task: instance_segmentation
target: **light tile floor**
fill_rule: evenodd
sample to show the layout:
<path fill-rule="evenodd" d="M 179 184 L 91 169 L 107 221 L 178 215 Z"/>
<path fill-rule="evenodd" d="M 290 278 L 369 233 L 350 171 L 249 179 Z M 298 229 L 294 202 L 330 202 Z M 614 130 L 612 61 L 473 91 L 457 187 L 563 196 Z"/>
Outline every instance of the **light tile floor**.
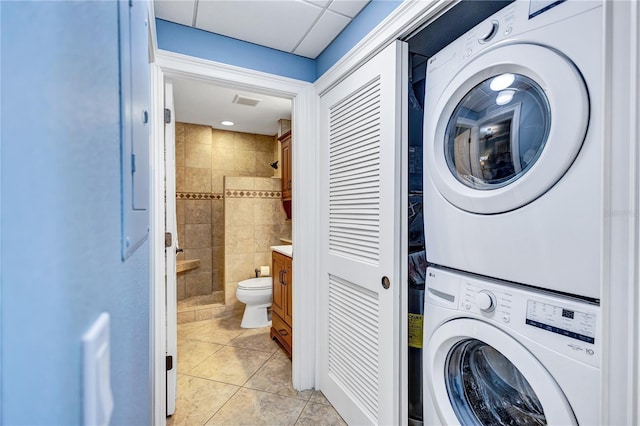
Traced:
<path fill-rule="evenodd" d="M 283 350 L 269 336 L 269 328 L 251 329 L 242 329 L 240 325 L 241 317 L 237 315 L 227 318 L 219 318 L 182 324 L 178 324 L 178 384 L 176 413 L 166 420 L 168 426 L 192 425 L 345 425 L 345 423 L 321 392 L 312 390 L 298 391 L 292 388 L 291 373 L 291 362 Z"/>

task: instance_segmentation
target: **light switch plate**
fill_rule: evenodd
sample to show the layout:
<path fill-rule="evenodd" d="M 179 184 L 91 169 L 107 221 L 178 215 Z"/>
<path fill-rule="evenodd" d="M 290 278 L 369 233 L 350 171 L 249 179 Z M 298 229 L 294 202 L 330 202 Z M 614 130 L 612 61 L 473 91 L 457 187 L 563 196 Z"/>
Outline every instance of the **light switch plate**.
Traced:
<path fill-rule="evenodd" d="M 110 315 L 104 311 L 82 337 L 83 347 L 83 425 L 105 426 L 109 424 L 114 406 L 110 380 Z"/>

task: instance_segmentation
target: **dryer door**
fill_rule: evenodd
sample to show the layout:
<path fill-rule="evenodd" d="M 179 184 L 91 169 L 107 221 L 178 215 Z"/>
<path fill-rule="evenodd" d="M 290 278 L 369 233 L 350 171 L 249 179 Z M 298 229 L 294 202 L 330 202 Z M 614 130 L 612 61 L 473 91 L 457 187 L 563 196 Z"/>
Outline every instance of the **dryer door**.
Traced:
<path fill-rule="evenodd" d="M 580 73 L 571 61 L 557 52 L 537 45 L 519 44 L 499 47 L 482 54 L 467 64 L 458 74 L 454 75 L 437 101 L 430 102 L 425 114 L 425 161 L 432 179 L 439 192 L 452 204 L 465 211 L 483 214 L 496 214 L 516 209 L 531 202 L 549 190 L 567 171 L 578 155 L 586 134 L 589 118 L 589 102 L 587 89 Z"/>
<path fill-rule="evenodd" d="M 577 425 L 576 418 L 565 396 L 551 375 L 529 351 L 507 334 L 493 326 L 478 320 L 462 318 L 445 323 L 435 330 L 425 350 L 425 364 L 433 405 L 442 424 L 483 425 L 543 425 L 550 424 Z"/>

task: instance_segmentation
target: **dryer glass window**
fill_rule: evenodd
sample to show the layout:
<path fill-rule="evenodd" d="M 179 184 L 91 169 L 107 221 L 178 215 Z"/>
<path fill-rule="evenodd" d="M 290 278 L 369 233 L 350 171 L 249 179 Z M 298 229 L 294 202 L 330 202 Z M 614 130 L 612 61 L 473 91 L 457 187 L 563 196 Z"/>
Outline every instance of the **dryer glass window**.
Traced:
<path fill-rule="evenodd" d="M 497 350 L 483 342 L 476 339 L 469 339 L 457 343 L 450 351 L 447 357 L 445 367 L 445 380 L 450 402 L 460 423 L 466 425 L 543 425 L 547 423 L 540 401 L 524 376 L 512 363 Z"/>
<path fill-rule="evenodd" d="M 526 173 L 540 157 L 548 138 L 551 120 L 549 103 L 543 90 L 536 82 L 523 75 L 506 73 L 489 78 L 476 86 L 464 96 L 454 110 L 449 120 L 445 134 L 445 156 L 449 168 L 458 181 L 471 188 L 485 190 L 500 188 L 518 179 Z"/>

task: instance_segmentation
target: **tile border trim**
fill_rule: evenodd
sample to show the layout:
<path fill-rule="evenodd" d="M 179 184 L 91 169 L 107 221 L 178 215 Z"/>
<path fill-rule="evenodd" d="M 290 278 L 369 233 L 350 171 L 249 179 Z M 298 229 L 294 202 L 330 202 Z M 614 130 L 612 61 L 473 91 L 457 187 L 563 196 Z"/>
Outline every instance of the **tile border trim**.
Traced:
<path fill-rule="evenodd" d="M 185 200 L 219 200 L 224 198 L 224 195 L 220 193 L 203 193 L 181 192 L 176 192 L 176 199 Z"/>
<path fill-rule="evenodd" d="M 224 198 L 260 198 L 277 199 L 282 198 L 282 191 L 256 190 L 245 190 L 233 189 L 229 189 L 225 191 Z"/>
<path fill-rule="evenodd" d="M 231 190 L 226 190 L 225 193 L 205 193 L 183 192 L 176 192 L 176 199 L 183 200 L 221 200 L 225 198 L 257 198 L 278 199 L 282 198 L 282 191 L 256 190 L 240 190 L 235 189 Z"/>

